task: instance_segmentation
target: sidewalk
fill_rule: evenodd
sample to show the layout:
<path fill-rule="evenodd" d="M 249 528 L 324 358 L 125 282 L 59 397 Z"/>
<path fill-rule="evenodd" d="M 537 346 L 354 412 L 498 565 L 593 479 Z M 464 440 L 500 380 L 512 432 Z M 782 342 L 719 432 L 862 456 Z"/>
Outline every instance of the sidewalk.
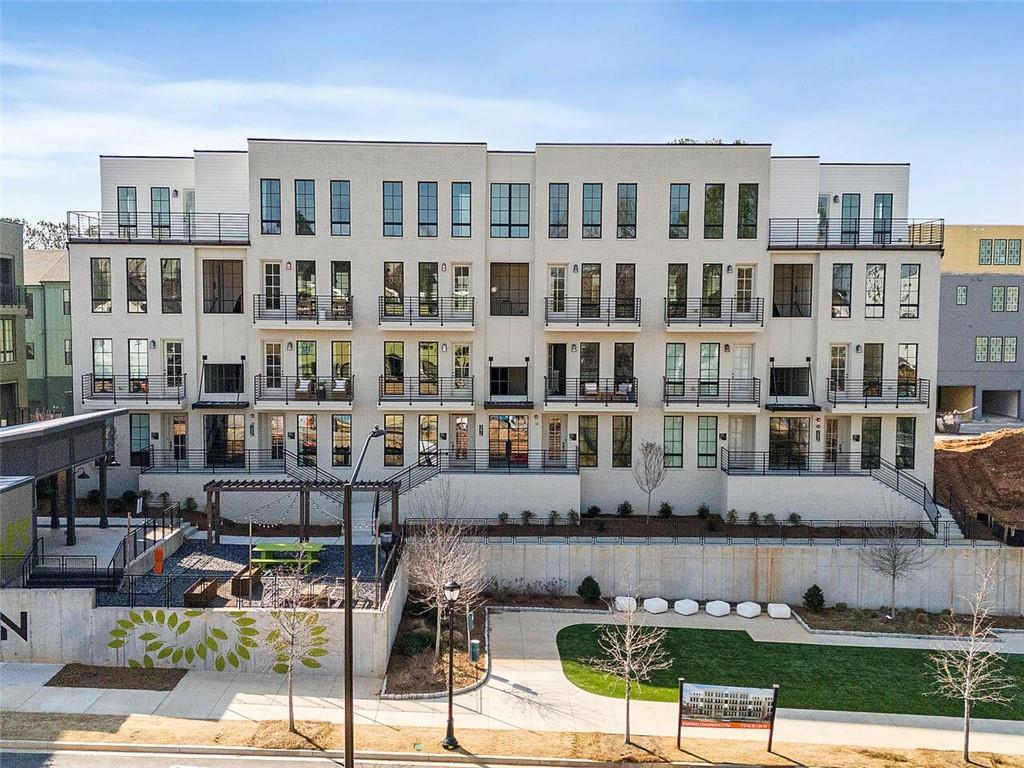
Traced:
<path fill-rule="evenodd" d="M 568 731 L 621 732 L 624 718 L 622 702 L 581 691 L 563 676 L 554 637 L 561 628 L 575 623 L 599 623 L 607 619 L 602 615 L 533 612 L 491 615 L 491 677 L 485 686 L 456 698 L 457 727 Z M 173 692 L 56 688 L 43 687 L 61 665 L 7 663 L 0 667 L 0 710 L 128 715 L 146 714 L 207 719 L 280 719 L 285 717 L 287 702 L 282 676 L 189 671 Z M 775 739 L 785 742 L 957 750 L 961 746 L 960 721 L 954 718 L 779 709 Z M 668 626 L 713 626 L 720 629 L 743 629 L 760 641 L 902 646 L 929 647 L 937 642 L 928 640 L 877 641 L 871 638 L 810 635 L 794 621 L 746 620 L 733 616 L 718 620 L 702 615 L 686 618 L 666 613 L 651 622 Z M 381 681 L 370 677 L 355 680 L 355 723 L 400 726 L 439 726 L 446 718 L 446 699 L 398 701 L 377 699 Z M 343 721 L 342 682 L 338 677 L 296 676 L 296 718 Z M 1024 723 L 1008 721 L 978 720 L 972 721 L 972 747 L 978 750 L 1024 755 Z M 675 703 L 636 701 L 631 709 L 634 733 L 674 736 L 677 708 Z M 684 729 L 684 738 L 765 739 L 763 731 Z"/>

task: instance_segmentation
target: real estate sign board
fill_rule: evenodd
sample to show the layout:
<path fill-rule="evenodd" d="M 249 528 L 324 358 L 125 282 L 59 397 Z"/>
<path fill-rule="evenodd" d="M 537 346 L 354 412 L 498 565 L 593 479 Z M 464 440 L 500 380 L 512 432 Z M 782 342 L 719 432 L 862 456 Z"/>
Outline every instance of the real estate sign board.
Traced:
<path fill-rule="evenodd" d="M 762 729 L 769 730 L 769 752 L 771 748 L 778 691 L 777 685 L 767 688 L 760 688 L 714 685 L 688 682 L 679 678 L 679 711 L 677 735 L 677 747 L 681 742 L 681 731 L 683 727 Z"/>

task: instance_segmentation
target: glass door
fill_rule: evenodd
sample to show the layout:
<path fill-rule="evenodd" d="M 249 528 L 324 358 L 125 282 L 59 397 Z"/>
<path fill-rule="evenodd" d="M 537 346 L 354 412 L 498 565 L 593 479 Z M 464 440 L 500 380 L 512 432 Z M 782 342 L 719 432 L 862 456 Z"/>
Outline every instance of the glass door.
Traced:
<path fill-rule="evenodd" d="M 876 469 L 880 467 L 881 444 L 881 417 L 863 417 L 861 423 L 861 469 Z"/>
<path fill-rule="evenodd" d="M 770 421 L 769 444 L 769 468 L 779 470 L 808 470 L 810 419 L 800 417 L 771 417 Z"/>
<path fill-rule="evenodd" d="M 470 452 L 470 441 L 473 428 L 473 416 L 468 414 L 452 414 L 451 419 L 451 424 L 453 452 L 451 458 L 451 463 L 466 465 L 471 463 Z"/>
<path fill-rule="evenodd" d="M 667 317 L 672 318 L 685 318 L 687 313 L 686 301 L 687 297 L 687 263 L 670 263 L 668 267 L 667 300 Z"/>
<path fill-rule="evenodd" d="M 438 342 L 419 342 L 419 395 L 437 395 L 439 391 L 438 364 Z"/>
<path fill-rule="evenodd" d="M 332 304 L 331 309 L 332 317 L 340 319 L 350 317 L 351 313 L 349 304 L 351 293 L 351 272 L 350 261 L 332 261 L 332 279 L 331 284 Z"/>
<path fill-rule="evenodd" d="M 860 193 L 844 193 L 842 199 L 841 243 L 845 245 L 856 245 L 859 241 L 860 211 Z"/>
<path fill-rule="evenodd" d="M 176 462 L 188 461 L 187 448 L 188 418 L 187 414 L 176 414 L 172 416 L 171 437 L 173 455 Z"/>
<path fill-rule="evenodd" d="M 547 395 L 566 395 L 566 346 L 563 342 L 555 344 L 548 344 Z"/>
<path fill-rule="evenodd" d="M 194 239 L 196 234 L 196 213 L 195 190 L 187 188 L 182 190 L 183 196 L 183 209 L 185 221 L 185 227 L 189 240 Z"/>
<path fill-rule="evenodd" d="M 439 312 L 438 264 L 434 262 L 420 262 L 418 266 L 419 310 L 419 317 L 437 317 Z"/>
<path fill-rule="evenodd" d="M 489 467 L 527 467 L 529 462 L 528 445 L 528 417 L 524 415 L 489 416 Z"/>
<path fill-rule="evenodd" d="M 564 417 L 560 415 L 547 415 L 545 463 L 550 466 L 564 466 L 566 457 L 564 437 Z"/>
<path fill-rule="evenodd" d="M 700 369 L 699 392 L 700 396 L 718 397 L 719 393 L 720 347 L 719 343 L 701 343 L 700 350 Z"/>
<path fill-rule="evenodd" d="M 701 318 L 717 319 L 721 317 L 722 301 L 722 264 L 703 264 L 702 287 Z"/>
<path fill-rule="evenodd" d="M 753 416 L 731 416 L 728 421 L 729 429 L 728 434 L 729 468 L 750 469 L 754 467 L 754 443 L 755 421 Z"/>
<path fill-rule="evenodd" d="M 209 414 L 204 417 L 205 437 L 205 456 L 207 466 L 226 466 L 239 467 L 244 466 L 245 453 L 244 414 Z"/>
<path fill-rule="evenodd" d="M 566 269 L 565 265 L 551 265 L 549 269 L 548 295 L 550 300 L 549 310 L 554 313 L 561 313 L 565 311 L 566 288 Z"/>
<path fill-rule="evenodd" d="M 863 396 L 868 397 L 879 397 L 882 393 L 883 355 L 884 345 L 879 343 L 864 343 L 863 348 Z"/>
<path fill-rule="evenodd" d="M 600 302 L 601 264 L 583 264 L 581 274 L 581 295 L 580 316 L 586 318 L 600 318 Z"/>
<path fill-rule="evenodd" d="M 635 318 L 636 303 L 635 298 L 635 263 L 616 264 L 615 301 L 615 318 L 620 319 L 630 319 Z"/>

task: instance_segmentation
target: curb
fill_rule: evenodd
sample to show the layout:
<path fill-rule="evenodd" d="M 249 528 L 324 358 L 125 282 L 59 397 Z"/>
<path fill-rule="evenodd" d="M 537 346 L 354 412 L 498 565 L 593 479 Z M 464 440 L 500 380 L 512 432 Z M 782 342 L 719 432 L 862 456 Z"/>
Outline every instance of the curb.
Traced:
<path fill-rule="evenodd" d="M 806 632 L 815 635 L 863 637 L 867 638 L 896 639 L 931 640 L 940 640 L 961 641 L 970 639 L 963 636 L 956 636 L 944 634 L 924 634 L 888 633 L 850 630 L 816 629 L 810 627 L 794 609 L 792 615 Z M 996 636 L 994 642 L 1004 642 L 998 634 L 1024 634 L 1024 630 L 1012 629 L 1002 630 L 994 627 L 992 631 Z"/>

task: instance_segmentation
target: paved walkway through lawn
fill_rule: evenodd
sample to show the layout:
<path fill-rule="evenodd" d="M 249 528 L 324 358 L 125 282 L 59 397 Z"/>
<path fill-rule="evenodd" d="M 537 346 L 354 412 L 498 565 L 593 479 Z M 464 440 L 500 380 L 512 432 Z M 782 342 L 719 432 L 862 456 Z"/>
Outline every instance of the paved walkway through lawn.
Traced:
<path fill-rule="evenodd" d="M 623 702 L 579 690 L 563 676 L 554 637 L 565 625 L 607 622 L 607 615 L 582 613 L 508 612 L 491 615 L 491 674 L 487 685 L 456 698 L 456 728 L 514 728 L 545 731 L 622 731 Z M 282 719 L 287 701 L 281 676 L 190 671 L 172 692 L 53 688 L 42 687 L 60 666 L 10 663 L 0 666 L 0 710 L 110 714 L 147 714 L 210 719 Z M 776 733 L 777 741 L 905 748 L 960 749 L 960 721 L 956 718 L 780 709 Z M 651 618 L 651 624 L 745 630 L 759 641 L 930 647 L 941 641 L 907 639 L 892 641 L 868 638 L 810 635 L 794 621 L 746 620 L 736 616 L 714 619 L 703 614 L 691 617 L 666 614 Z M 379 700 L 380 680 L 360 677 L 356 682 L 356 723 L 439 727 L 445 722 L 446 700 Z M 299 675 L 296 686 L 296 717 L 339 722 L 343 719 L 341 678 Z M 979 719 L 973 723 L 972 746 L 978 750 L 1024 755 L 1024 723 Z M 675 735 L 676 703 L 635 701 L 632 709 L 634 733 Z M 763 731 L 686 729 L 683 737 L 765 739 Z M 1020 645 L 1024 638 L 1014 636 L 1012 646 Z"/>

